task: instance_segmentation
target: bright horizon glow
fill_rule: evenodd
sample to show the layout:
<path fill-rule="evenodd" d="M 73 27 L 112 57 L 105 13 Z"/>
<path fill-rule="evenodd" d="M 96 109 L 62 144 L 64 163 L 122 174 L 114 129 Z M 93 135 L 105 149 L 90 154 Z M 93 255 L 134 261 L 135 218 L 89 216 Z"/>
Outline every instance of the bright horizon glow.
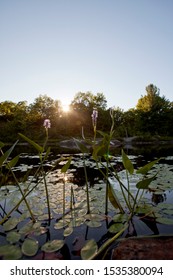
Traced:
<path fill-rule="evenodd" d="M 173 58 L 172 54 L 173 46 L 173 0 L 122 0 L 86 0 L 41 0 L 19 1 L 9 0 L 0 2 L 0 36 L 1 40 L 0 49 L 0 102 L 7 101 L 17 102 L 26 101 L 30 104 L 34 102 L 37 97 L 45 94 L 55 100 L 68 100 L 72 101 L 76 93 L 89 91 L 94 94 L 103 93 L 107 101 L 107 108 L 116 107 L 126 110 L 135 107 L 140 97 L 146 94 L 145 88 L 151 83 L 159 88 L 161 96 L 165 95 L 168 100 L 173 101 L 173 81 L 172 77 L 173 67 Z"/>
<path fill-rule="evenodd" d="M 63 112 L 67 113 L 68 112 L 70 111 L 70 105 L 68 104 L 62 104 L 62 108 Z"/>

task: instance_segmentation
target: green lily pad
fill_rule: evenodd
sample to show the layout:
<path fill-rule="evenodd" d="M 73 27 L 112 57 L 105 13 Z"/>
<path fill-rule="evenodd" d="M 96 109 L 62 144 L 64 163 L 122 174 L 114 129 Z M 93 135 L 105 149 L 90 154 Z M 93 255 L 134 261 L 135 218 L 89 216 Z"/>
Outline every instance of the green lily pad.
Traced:
<path fill-rule="evenodd" d="M 54 229 L 62 229 L 69 224 L 68 223 L 66 220 L 59 220 L 58 222 L 54 224 Z"/>
<path fill-rule="evenodd" d="M 17 246 L 8 244 L 9 245 L 6 245 L 0 246 L 0 256 L 2 256 L 4 260 L 14 260 L 21 259 L 22 255 L 21 249 Z"/>
<path fill-rule="evenodd" d="M 7 235 L 6 240 L 10 243 L 12 244 L 18 242 L 21 237 L 21 236 L 18 232 L 12 231 L 14 232 L 9 232 Z"/>
<path fill-rule="evenodd" d="M 96 228 L 101 226 L 103 224 L 99 221 L 96 221 L 92 220 L 90 221 L 85 221 L 85 223 L 87 226 Z"/>
<path fill-rule="evenodd" d="M 26 235 L 32 231 L 33 227 L 33 223 L 30 222 L 28 223 L 22 227 L 19 231 L 20 234 Z"/>
<path fill-rule="evenodd" d="M 126 214 L 117 214 L 113 217 L 113 221 L 116 222 L 123 223 L 127 221 L 128 219 L 128 215 Z"/>
<path fill-rule="evenodd" d="M 64 231 L 63 235 L 65 236 L 63 237 L 69 236 L 73 231 L 73 227 L 67 227 Z"/>
<path fill-rule="evenodd" d="M 157 206 L 157 208 L 164 209 L 173 209 L 173 204 L 165 203 L 159 203 Z"/>
<path fill-rule="evenodd" d="M 57 251 L 61 249 L 64 245 L 64 240 L 53 240 L 51 241 L 50 241 L 44 244 L 41 248 L 41 250 L 47 253 L 49 253 Z"/>
<path fill-rule="evenodd" d="M 157 218 L 156 221 L 157 222 L 162 224 L 173 225 L 173 219 L 165 218 Z"/>
<path fill-rule="evenodd" d="M 22 245 L 22 253 L 27 256 L 32 256 L 36 255 L 36 254 L 38 250 L 39 245 L 38 241 L 33 239 L 28 238 L 26 239 L 25 240 Z"/>
<path fill-rule="evenodd" d="M 97 254 L 98 248 L 97 244 L 95 240 L 91 239 L 90 241 L 89 239 L 81 250 L 81 257 L 84 261 L 85 260 L 92 258 L 92 257 L 96 252 Z"/>
<path fill-rule="evenodd" d="M 5 231 L 9 231 L 13 229 L 18 225 L 19 221 L 20 220 L 16 217 L 12 217 L 8 220 L 6 220 L 8 221 L 4 223 L 3 227 Z"/>
<path fill-rule="evenodd" d="M 102 215 L 96 214 L 92 213 L 94 214 L 89 214 L 85 215 L 85 218 L 89 220 L 96 221 L 100 221 L 104 220 L 104 217 Z"/>
<path fill-rule="evenodd" d="M 173 215 L 173 209 L 164 209 L 163 212 L 164 213 L 169 215 Z"/>
<path fill-rule="evenodd" d="M 112 224 L 109 228 L 109 232 L 112 233 L 116 233 L 120 231 L 124 226 L 124 224 L 122 223 L 114 223 L 116 224 Z"/>

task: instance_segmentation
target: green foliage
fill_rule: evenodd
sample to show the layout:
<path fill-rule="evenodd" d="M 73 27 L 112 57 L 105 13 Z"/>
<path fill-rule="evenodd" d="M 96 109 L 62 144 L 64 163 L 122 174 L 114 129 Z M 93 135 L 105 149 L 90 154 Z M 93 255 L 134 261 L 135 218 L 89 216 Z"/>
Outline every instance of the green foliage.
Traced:
<path fill-rule="evenodd" d="M 122 161 L 125 169 L 131 174 L 133 174 L 134 170 L 134 169 L 133 165 L 131 161 L 122 149 Z"/>
<path fill-rule="evenodd" d="M 107 133 L 111 128 L 111 119 L 107 105 L 107 100 L 103 93 L 94 94 L 90 92 L 78 92 L 71 102 L 70 109 L 68 113 L 63 112 L 61 102 L 53 99 L 46 95 L 41 95 L 36 98 L 33 103 L 27 105 L 27 102 L 23 101 L 16 103 L 9 101 L 0 102 L 0 129 L 4 132 L 0 136 L 0 141 L 10 142 L 18 138 L 18 133 L 24 134 L 26 136 L 37 142 L 41 142 L 44 134 L 44 129 L 42 125 L 44 118 L 50 118 L 52 125 L 52 127 L 49 133 L 49 139 L 56 139 L 63 136 L 78 138 L 81 134 L 81 127 L 83 127 L 85 131 L 85 135 L 89 138 L 92 134 L 92 125 L 91 116 L 93 108 L 96 107 L 99 114 L 97 125 L 97 129 Z M 150 135 L 173 136 L 173 128 L 171 124 L 173 123 L 173 102 L 168 101 L 165 96 L 161 96 L 158 88 L 152 84 L 151 84 L 146 87 L 146 94 L 141 96 L 137 102 L 136 108 L 129 109 L 127 112 L 118 107 L 113 107 L 114 138 L 141 135 L 148 133 Z"/>

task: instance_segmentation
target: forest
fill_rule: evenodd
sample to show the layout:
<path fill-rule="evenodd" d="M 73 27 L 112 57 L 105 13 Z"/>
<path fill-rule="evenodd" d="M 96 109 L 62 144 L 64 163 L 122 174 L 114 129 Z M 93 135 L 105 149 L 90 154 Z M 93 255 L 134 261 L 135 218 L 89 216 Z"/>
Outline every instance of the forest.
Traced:
<path fill-rule="evenodd" d="M 54 100 L 47 95 L 39 95 L 34 101 L 34 102 L 28 105 L 26 101 L 21 101 L 17 103 L 10 101 L 5 101 L 0 103 L 0 141 L 7 143 L 11 143 L 18 138 L 18 133 L 22 133 L 36 141 L 42 141 L 45 136 L 45 132 L 43 124 L 45 119 L 49 119 L 51 123 L 51 127 L 49 130 L 49 140 L 52 141 L 73 137 L 81 137 L 83 130 L 85 137 L 89 137 L 93 135 L 92 119 L 91 116 L 94 108 L 98 110 L 97 130 L 108 132 L 110 129 L 111 124 L 110 109 L 113 109 L 114 115 L 114 138 L 132 137 L 136 136 L 148 139 L 155 137 L 155 139 L 171 139 L 173 136 L 173 102 L 169 100 L 163 95 L 160 94 L 160 90 L 153 84 L 149 84 L 145 90 L 145 94 L 138 99 L 135 107 L 125 111 L 122 109 L 113 105 L 112 108 L 107 108 L 107 101 L 105 95 L 102 93 L 93 94 L 92 92 L 78 92 L 74 97 L 70 104 L 69 111 L 64 111 L 60 100 Z"/>

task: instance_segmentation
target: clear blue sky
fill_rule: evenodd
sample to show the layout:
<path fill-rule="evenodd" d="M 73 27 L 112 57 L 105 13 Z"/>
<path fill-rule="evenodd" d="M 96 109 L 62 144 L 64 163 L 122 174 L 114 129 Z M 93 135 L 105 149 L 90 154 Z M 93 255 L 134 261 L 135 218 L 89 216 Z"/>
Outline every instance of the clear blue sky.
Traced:
<path fill-rule="evenodd" d="M 91 91 L 94 95 L 98 92 L 104 93 L 108 102 L 108 106 L 118 106 L 125 110 L 135 107 L 140 96 L 145 94 L 145 88 L 148 84 L 152 83 L 160 89 L 160 93 L 173 102 L 173 0 L 168 0 L 0 0 L 0 102 L 7 100 L 17 102 L 26 100 L 30 104 L 41 94 L 46 94 L 54 99 L 62 100 L 63 103 L 71 101 L 77 92 Z"/>

